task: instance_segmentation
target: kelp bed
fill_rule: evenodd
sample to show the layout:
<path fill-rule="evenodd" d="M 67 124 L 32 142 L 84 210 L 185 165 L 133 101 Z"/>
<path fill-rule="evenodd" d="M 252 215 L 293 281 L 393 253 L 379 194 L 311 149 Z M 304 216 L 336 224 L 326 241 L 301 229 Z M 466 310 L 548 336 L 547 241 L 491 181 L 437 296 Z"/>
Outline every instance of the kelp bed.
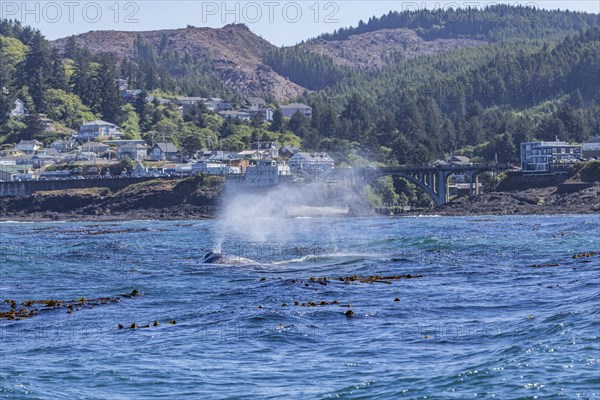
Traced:
<path fill-rule="evenodd" d="M 600 256 L 600 252 L 594 251 L 586 252 L 576 254 L 571 257 L 571 259 L 576 260 L 580 263 L 588 263 L 592 262 L 592 258 Z M 557 262 L 552 263 L 538 264 L 531 265 L 528 267 L 534 268 L 553 267 L 557 267 L 562 265 Z"/>
<path fill-rule="evenodd" d="M 8 299 L 4 300 L 4 303 L 9 305 L 10 309 L 7 311 L 0 311 L 0 320 L 18 320 L 30 318 L 51 311 L 63 309 L 69 314 L 87 308 L 119 302 L 125 298 L 137 297 L 141 295 L 135 288 L 132 292 L 111 297 L 87 298 L 83 297 L 76 300 L 58 300 L 54 299 L 44 300 L 27 300 L 20 303 L 14 300 Z"/>

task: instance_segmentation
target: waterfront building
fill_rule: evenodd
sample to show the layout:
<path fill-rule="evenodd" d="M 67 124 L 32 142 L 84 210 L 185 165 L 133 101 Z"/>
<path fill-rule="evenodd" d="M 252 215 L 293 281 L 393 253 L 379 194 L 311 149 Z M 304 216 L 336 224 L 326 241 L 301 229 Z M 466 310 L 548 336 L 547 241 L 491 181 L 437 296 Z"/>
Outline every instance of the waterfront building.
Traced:
<path fill-rule="evenodd" d="M 566 173 L 569 165 L 581 157 L 582 150 L 581 146 L 575 145 L 569 145 L 568 143 L 556 140 L 552 142 L 523 142 L 520 147 L 521 163 L 521 167 L 524 174 L 531 174 Z"/>

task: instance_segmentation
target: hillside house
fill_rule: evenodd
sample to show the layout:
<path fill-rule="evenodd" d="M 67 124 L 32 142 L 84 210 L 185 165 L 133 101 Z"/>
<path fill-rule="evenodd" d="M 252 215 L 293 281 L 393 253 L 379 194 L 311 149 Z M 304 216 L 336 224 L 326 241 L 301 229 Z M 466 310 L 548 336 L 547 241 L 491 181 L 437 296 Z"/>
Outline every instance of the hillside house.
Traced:
<path fill-rule="evenodd" d="M 41 149 L 43 148 L 43 143 L 40 142 L 36 140 L 22 140 L 17 144 L 13 147 L 17 150 L 21 151 L 22 153 L 30 155 L 35 153 Z"/>
<path fill-rule="evenodd" d="M 252 118 L 256 118 L 260 121 L 272 121 L 273 119 L 273 111 L 271 108 L 251 107 L 245 110 L 245 111 L 250 114 Z"/>
<path fill-rule="evenodd" d="M 207 107 L 209 110 L 214 112 L 231 111 L 233 110 L 233 105 L 231 102 L 222 100 L 222 99 L 215 98 L 213 99 L 208 99 L 205 103 Z"/>
<path fill-rule="evenodd" d="M 255 142 L 251 144 L 251 149 L 256 150 L 263 152 L 266 156 L 265 158 L 279 158 L 279 152 L 278 145 L 276 141 L 271 142 L 267 141 L 258 141 L 260 142 Z"/>
<path fill-rule="evenodd" d="M 279 150 L 279 156 L 285 158 L 289 158 L 293 157 L 296 153 L 300 152 L 300 149 L 294 146 L 282 146 Z"/>
<path fill-rule="evenodd" d="M 56 140 L 49 146 L 60 153 L 61 153 L 70 151 L 76 147 L 75 142 L 71 140 L 67 141 L 61 140 Z"/>
<path fill-rule="evenodd" d="M 14 101 L 14 107 L 10 112 L 10 116 L 13 117 L 27 116 L 28 114 L 28 110 L 25 106 L 25 104 L 22 100 L 18 99 Z"/>
<path fill-rule="evenodd" d="M 136 161 L 143 160 L 147 155 L 147 146 L 137 143 L 133 143 L 131 144 L 124 144 L 118 147 L 117 152 L 117 159 L 121 160 L 126 157 L 128 157 L 132 160 Z"/>
<path fill-rule="evenodd" d="M 312 109 L 310 106 L 300 103 L 291 103 L 291 104 L 280 106 L 280 109 L 282 113 L 283 117 L 290 118 L 297 112 L 303 113 L 306 118 L 312 118 Z"/>
<path fill-rule="evenodd" d="M 100 120 L 96 120 L 81 125 L 79 131 L 76 138 L 80 141 L 86 141 L 98 139 L 109 138 L 113 137 L 119 139 L 122 133 L 117 125 L 104 121 Z"/>
<path fill-rule="evenodd" d="M 151 160 L 156 161 L 162 161 L 166 160 L 171 161 L 176 161 L 179 159 L 179 155 L 178 151 L 176 147 L 173 143 L 167 142 L 159 142 L 161 143 L 156 143 L 150 152 L 150 156 Z"/>
<path fill-rule="evenodd" d="M 257 97 L 249 97 L 245 99 L 245 104 L 247 107 L 254 108 L 266 108 L 267 103 L 264 99 Z"/>
<path fill-rule="evenodd" d="M 252 117 L 250 113 L 238 111 L 222 111 L 218 113 L 218 115 L 225 119 L 238 119 L 247 121 L 251 120 Z"/>
<path fill-rule="evenodd" d="M 115 83 L 117 87 L 120 92 L 128 90 L 128 83 L 127 79 L 115 79 Z"/>
<path fill-rule="evenodd" d="M 92 142 L 87 142 L 81 145 L 81 152 L 88 153 L 92 153 L 96 155 L 97 156 L 102 156 L 108 153 L 110 146 L 107 145 L 99 142 L 95 142 L 91 141 Z"/>
<path fill-rule="evenodd" d="M 142 91 L 138 89 L 132 90 L 126 89 L 128 90 L 124 90 L 120 91 L 120 96 L 123 102 L 131 104 L 135 104 L 138 100 L 142 93 Z"/>

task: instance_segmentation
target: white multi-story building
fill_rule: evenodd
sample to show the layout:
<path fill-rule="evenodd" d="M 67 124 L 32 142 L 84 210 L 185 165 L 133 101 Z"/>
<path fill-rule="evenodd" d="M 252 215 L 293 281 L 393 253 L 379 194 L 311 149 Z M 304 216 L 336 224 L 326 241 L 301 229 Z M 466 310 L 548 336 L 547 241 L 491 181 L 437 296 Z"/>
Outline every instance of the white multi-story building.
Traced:
<path fill-rule="evenodd" d="M 111 137 L 118 138 L 122 135 L 122 133 L 117 125 L 104 121 L 100 120 L 96 120 L 81 125 L 79 131 L 76 138 L 80 141 L 86 141 L 98 139 L 106 139 Z"/>
<path fill-rule="evenodd" d="M 557 141 L 552 142 L 527 142 L 521 143 L 520 151 L 521 157 L 521 165 L 523 173 L 561 173 L 566 171 L 568 165 L 581 157 L 582 150 L 581 146 L 571 145 L 565 142 Z"/>
<path fill-rule="evenodd" d="M 288 161 L 288 165 L 293 172 L 310 170 L 324 170 L 333 169 L 335 165 L 334 160 L 326 153 L 314 153 L 298 152 L 291 157 Z"/>

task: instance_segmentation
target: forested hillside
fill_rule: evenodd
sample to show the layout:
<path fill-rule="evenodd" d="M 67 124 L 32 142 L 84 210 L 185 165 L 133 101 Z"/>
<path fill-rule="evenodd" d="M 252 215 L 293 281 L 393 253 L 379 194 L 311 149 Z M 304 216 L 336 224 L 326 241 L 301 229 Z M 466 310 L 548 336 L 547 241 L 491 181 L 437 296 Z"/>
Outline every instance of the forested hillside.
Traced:
<path fill-rule="evenodd" d="M 461 50 L 448 55 L 401 62 L 394 66 L 366 75 L 355 75 L 319 93 L 307 94 L 304 98 L 317 112 L 304 136 L 315 140 L 325 132 L 329 132 L 327 143 L 337 146 L 358 142 L 363 149 L 369 148 L 380 155 L 391 154 L 394 162 L 424 162 L 461 149 L 471 155 L 502 161 L 516 161 L 518 142 L 534 138 L 552 140 L 557 137 L 562 140 L 581 142 L 600 131 L 600 28 L 593 28 L 573 37 L 568 37 L 557 44 L 541 41 L 514 40 L 490 46 Z"/>
<path fill-rule="evenodd" d="M 546 39 L 559 38 L 582 31 L 600 24 L 600 18 L 597 14 L 552 10 L 544 10 L 527 5 L 523 6 L 497 5 L 488 6 L 482 9 L 474 8 L 453 8 L 451 3 L 445 7 L 428 10 L 413 11 L 407 3 L 405 11 L 401 12 L 391 11 L 387 14 L 380 17 L 373 16 L 366 22 L 360 21 L 357 27 L 347 28 L 342 28 L 331 33 L 322 34 L 319 38 L 327 40 L 341 40 L 346 39 L 353 35 L 385 29 L 393 29 L 402 28 L 413 29 L 422 37 L 428 39 L 468 37 L 491 41 L 501 41 L 513 38 Z"/>

